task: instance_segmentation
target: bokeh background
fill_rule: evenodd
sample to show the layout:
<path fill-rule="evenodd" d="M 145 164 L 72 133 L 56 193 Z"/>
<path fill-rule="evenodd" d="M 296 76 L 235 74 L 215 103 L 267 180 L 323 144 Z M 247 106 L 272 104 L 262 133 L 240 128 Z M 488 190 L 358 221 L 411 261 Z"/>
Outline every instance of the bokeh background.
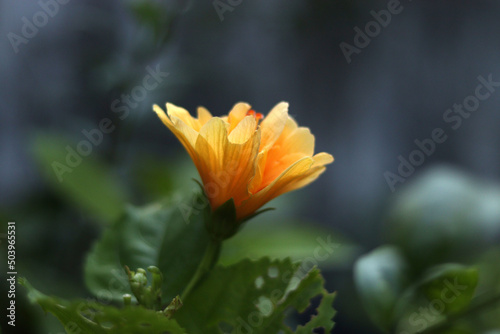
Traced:
<path fill-rule="evenodd" d="M 57 7 L 44 7 L 49 1 L 0 1 L 0 218 L 4 234 L 7 221 L 17 221 L 17 270 L 42 291 L 68 298 L 89 296 L 81 275 L 85 256 L 105 224 L 118 217 L 123 203 L 141 205 L 193 186 L 191 178 L 198 176 L 181 146 L 150 109 L 153 103 L 162 105 L 168 101 L 192 111 L 202 104 L 215 115 L 226 114 L 237 101 L 245 101 L 264 114 L 280 101 L 289 101 L 291 115 L 315 134 L 317 150 L 332 153 L 336 160 L 317 183 L 272 203 L 279 209 L 261 221 L 291 220 L 314 231 L 327 229 L 346 250 L 323 267 L 329 290 L 339 290 L 335 333 L 378 333 L 363 309 L 354 287 L 352 269 L 356 257 L 392 240 L 386 219 L 393 203 L 408 185 L 421 177 L 444 179 L 453 185 L 469 179 L 494 188 L 500 177 L 500 91 L 494 92 L 454 130 L 442 119 L 446 111 L 475 93 L 479 75 L 500 82 L 499 1 L 400 1 L 400 11 L 363 47 L 346 59 L 340 43 L 354 45 L 355 27 L 362 29 L 374 18 L 370 11 L 387 10 L 389 1 L 318 0 L 236 1 L 84 0 L 76 1 L 59 0 Z M 68 145 L 73 148 L 106 117 L 116 127 L 92 147 L 92 152 L 60 182 L 53 169 L 54 160 L 64 163 Z M 435 152 L 391 190 L 385 172 L 398 173 L 400 155 L 406 159 L 417 147 L 414 141 L 429 138 L 436 127 L 444 129 L 448 140 L 436 145 Z M 38 306 L 29 306 L 18 286 L 17 333 L 60 333 L 63 329 L 49 316 L 45 317 Z M 141 90 L 143 80 L 152 71 L 160 71 L 156 88 Z M 498 241 L 498 229 L 490 229 L 488 248 Z M 436 195 L 436 200 L 445 202 L 461 192 L 450 191 L 450 197 Z M 1 237 L 2 265 L 5 261 L 5 234 Z M 448 166 L 435 174 L 428 171 L 441 164 Z M 294 241 L 280 240 L 293 253 Z M 38 23 L 34 30 L 26 27 L 27 22 Z M 40 12 L 52 11 L 45 21 Z M 2 317 L 3 331 L 11 332 Z M 491 205 L 494 210 L 500 206 L 495 199 Z M 2 268 L 2 292 L 6 286 Z"/>

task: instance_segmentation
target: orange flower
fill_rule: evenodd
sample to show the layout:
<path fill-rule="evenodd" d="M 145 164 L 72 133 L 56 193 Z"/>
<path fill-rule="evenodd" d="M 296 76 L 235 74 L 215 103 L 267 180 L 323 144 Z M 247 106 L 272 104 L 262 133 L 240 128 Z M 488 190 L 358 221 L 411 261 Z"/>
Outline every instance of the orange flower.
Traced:
<path fill-rule="evenodd" d="M 243 103 L 237 103 L 230 112 L 228 116 L 214 117 L 203 107 L 198 107 L 198 117 L 194 118 L 183 108 L 167 103 L 167 115 L 159 106 L 154 105 L 153 109 L 166 126 L 174 133 L 190 155 L 198 170 L 213 211 L 232 198 L 235 204 L 237 217 L 240 220 L 250 216 L 266 203 L 282 194 L 305 186 L 314 181 L 327 168 L 324 166 L 333 162 L 333 157 L 325 152 L 314 155 L 315 138 L 306 127 L 300 127 L 288 114 L 288 103 L 282 102 L 274 107 L 266 117 L 252 110 L 250 105 Z"/>

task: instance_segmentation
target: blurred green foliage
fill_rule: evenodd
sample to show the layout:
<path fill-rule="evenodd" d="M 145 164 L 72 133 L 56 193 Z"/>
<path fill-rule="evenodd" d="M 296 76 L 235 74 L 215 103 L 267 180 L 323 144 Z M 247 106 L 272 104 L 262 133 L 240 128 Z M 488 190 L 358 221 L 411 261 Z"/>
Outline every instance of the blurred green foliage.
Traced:
<path fill-rule="evenodd" d="M 359 293 L 366 309 L 373 322 L 386 330 L 390 330 L 395 318 L 394 311 L 399 298 L 402 294 L 408 280 L 406 273 L 408 269 L 404 259 L 398 250 L 392 247 L 382 247 L 369 254 L 364 256 L 357 261 L 355 269 L 355 278 Z"/>
<path fill-rule="evenodd" d="M 498 263 L 500 252 L 497 242 L 500 231 L 500 187 L 473 178 L 456 170 L 440 167 L 428 172 L 398 192 L 395 196 L 387 216 L 387 244 L 360 258 L 355 267 L 355 281 L 363 306 L 373 322 L 386 332 L 405 333 L 485 333 L 500 326 L 499 317 L 500 270 Z M 192 166 L 142 153 L 140 163 L 131 166 L 133 179 L 126 183 L 116 177 L 115 167 L 101 161 L 98 154 L 87 157 L 70 173 L 64 175 L 64 182 L 59 182 L 52 167 L 53 161 L 64 161 L 69 141 L 58 135 L 40 134 L 36 137 L 33 152 L 52 195 L 43 201 L 52 201 L 48 207 L 42 205 L 26 214 L 21 229 L 26 242 L 30 243 L 28 235 L 40 236 L 42 226 L 30 224 L 32 219 L 50 221 L 55 226 L 64 224 L 63 212 L 70 216 L 76 212 L 86 212 L 91 221 L 103 223 L 108 226 L 90 253 L 86 265 L 86 283 L 91 293 L 100 300 L 115 305 L 121 301 L 124 293 L 130 293 L 122 266 L 126 264 L 134 268 L 155 265 L 160 267 L 165 276 L 163 301 L 167 302 L 182 291 L 194 269 L 188 265 L 186 247 L 194 243 L 200 247 L 189 251 L 194 257 L 202 255 L 205 243 L 193 240 L 198 237 L 203 239 L 204 224 L 184 209 L 193 204 L 189 197 L 198 187 L 189 179 L 197 173 Z M 221 255 L 221 264 L 234 269 L 245 258 L 258 259 L 266 255 L 277 261 L 284 261 L 289 256 L 299 262 L 311 257 L 322 268 L 348 268 L 360 251 L 358 247 L 334 231 L 322 229 L 301 221 L 284 221 L 272 211 L 244 226 L 241 232 L 227 242 Z M 339 247 L 322 261 L 312 257 L 320 244 L 319 237 Z M 134 195 L 145 202 L 164 198 L 164 202 L 140 208 L 125 205 L 132 199 L 130 188 L 140 195 Z M 73 277 L 57 280 L 66 290 L 65 295 L 82 295 L 82 286 L 70 287 Z M 23 261 L 20 266 L 33 276 L 48 264 Z M 223 312 L 219 319 L 228 329 L 242 325 L 228 320 L 237 315 L 248 316 L 247 311 L 230 315 Z M 191 306 L 178 313 L 179 320 L 184 327 L 187 323 L 187 313 Z M 200 295 L 206 298 L 215 287 L 200 287 Z M 35 277 L 44 289 L 52 285 L 53 281 Z M 47 330 L 58 328 L 50 319 L 42 322 Z M 186 326 L 209 326 L 206 319 Z M 36 249 L 36 244 L 22 246 L 25 250 Z M 458 287 L 456 296 L 449 293 L 452 286 Z M 331 308 L 320 312 L 331 318 Z M 93 230 L 97 233 L 103 224 L 94 224 Z M 219 277 L 224 277 L 224 267 L 220 267 Z M 323 299 L 327 302 L 334 295 L 324 295 Z M 86 248 L 80 248 L 80 257 L 84 255 Z M 57 240 L 58 236 L 51 233 L 50 238 Z M 34 313 L 26 317 L 40 317 Z M 61 233 L 69 229 L 66 224 Z"/>
<path fill-rule="evenodd" d="M 139 306 L 130 306 L 120 309 L 110 306 L 106 306 L 95 300 L 76 299 L 71 301 L 66 301 L 59 298 L 46 296 L 35 289 L 25 279 L 21 279 L 19 283 L 27 288 L 28 292 L 28 297 L 32 302 L 41 306 L 45 312 L 49 312 L 56 316 L 64 326 L 67 333 L 89 333 L 102 334 L 143 333 L 161 334 L 166 332 L 174 334 L 182 334 L 186 333 L 178 324 L 175 320 L 163 316 L 152 311 Z"/>
<path fill-rule="evenodd" d="M 355 278 L 358 291 L 367 312 L 375 323 L 386 332 L 403 333 L 486 333 L 491 330 L 500 328 L 498 318 L 500 314 L 499 253 L 497 244 L 500 233 L 500 187 L 477 180 L 459 171 L 444 167 L 438 167 L 429 171 L 415 180 L 396 196 L 388 217 L 388 244 L 360 258 L 356 263 Z"/>
<path fill-rule="evenodd" d="M 398 246 L 405 254 L 411 262 L 413 269 L 418 272 L 426 269 L 429 265 L 452 261 L 473 262 L 480 255 L 496 243 L 495 237 L 500 236 L 500 186 L 495 184 L 489 184 L 484 181 L 479 181 L 454 169 L 438 167 L 421 176 L 395 197 L 388 219 L 389 242 Z"/>
<path fill-rule="evenodd" d="M 85 223 L 96 222 L 90 230 L 103 235 L 89 251 L 85 265 L 85 282 L 92 295 L 92 305 L 88 305 L 96 322 L 87 321 L 79 308 L 84 300 L 66 300 L 41 294 L 25 281 L 31 302 L 40 304 L 44 310 L 54 314 L 64 325 L 75 323 L 83 330 L 95 332 L 138 331 L 140 327 L 133 319 L 130 324 L 120 321 L 120 308 L 115 308 L 123 301 L 123 294 L 131 292 L 123 268 L 125 264 L 133 269 L 157 265 L 164 275 L 163 300 L 166 304 L 186 286 L 206 246 L 207 237 L 200 209 L 193 209 L 192 195 L 200 189 L 189 179 L 197 173 L 192 166 L 143 154 L 140 164 L 131 166 L 133 179 L 125 181 L 116 177 L 116 168 L 100 159 L 98 152 L 85 158 L 59 181 L 53 162 L 67 163 L 68 146 L 74 147 L 78 144 L 55 134 L 39 134 L 34 137 L 33 153 L 47 186 L 59 206 L 50 205 L 50 209 L 57 213 L 66 212 L 70 216 L 77 212 L 85 212 L 89 219 Z M 345 266 L 352 262 L 357 248 L 333 231 L 314 228 L 311 224 L 298 221 L 284 224 L 275 222 L 281 219 L 272 217 L 273 228 L 269 228 L 269 221 L 248 225 L 230 242 L 222 255 L 221 261 L 231 273 L 235 270 L 245 270 L 243 282 L 235 281 L 233 275 L 223 274 L 230 280 L 252 291 L 262 301 L 266 292 L 287 291 L 289 297 L 274 301 L 273 314 L 262 328 L 284 328 L 291 332 L 283 323 L 284 311 L 291 306 L 303 312 L 313 297 L 323 295 L 316 317 L 309 323 L 297 326 L 297 333 L 305 333 L 316 327 L 333 327 L 331 319 L 335 313 L 331 305 L 335 295 L 326 293 L 323 280 L 312 262 L 307 268 L 301 268 L 302 275 L 299 279 L 291 275 L 285 280 L 275 280 L 276 286 L 270 285 L 271 290 L 257 288 L 253 280 L 250 287 L 246 281 L 265 266 L 293 273 L 298 268 L 300 261 L 309 258 L 323 244 L 321 261 L 316 260 L 321 267 Z M 165 199 L 159 203 L 139 208 L 125 204 L 132 201 L 131 186 L 143 201 Z M 245 317 L 258 305 L 249 304 L 247 309 L 241 309 L 231 316 L 218 319 L 226 325 L 235 327 L 241 325 L 230 321 L 234 316 Z M 174 330 L 176 324 L 164 323 L 151 313 L 141 310 L 138 314 L 142 314 L 155 327 Z M 31 268 L 22 272 L 39 283 L 38 274 L 46 264 L 31 265 L 24 261 Z M 37 330 L 42 331 L 62 330 L 62 326 L 48 317 Z M 246 269 L 241 269 L 242 260 L 249 256 L 255 260 L 269 254 L 274 259 L 247 263 Z M 80 285 L 67 289 L 66 296 L 83 296 Z M 67 256 L 82 256 L 90 249 L 81 247 L 69 252 Z M 39 211 L 30 212 L 38 221 L 47 207 L 41 207 Z M 53 292 L 53 280 L 40 286 Z M 63 220 L 64 228 L 60 232 L 75 230 Z M 67 284 L 77 279 L 78 271 L 74 277 L 67 277 Z M 202 295 L 214 289 L 210 286 L 201 290 Z M 181 324 L 188 327 L 191 323 L 184 319 Z M 287 259 L 290 255 L 295 259 L 294 264 Z M 191 305 L 204 303 L 195 299 Z M 123 317 L 134 310 L 126 309 Z M 189 298 L 202 298 L 193 293 Z M 53 222 L 59 224 L 59 218 L 52 218 Z M 325 249 L 334 245 L 340 249 Z M 197 326 L 212 326 L 201 322 Z M 61 269 L 54 268 L 54 276 Z M 231 299 L 230 291 L 224 298 Z M 184 313 L 179 314 L 181 321 Z M 63 309 L 55 305 L 64 305 Z M 82 261 L 72 262 L 77 265 Z"/>
<path fill-rule="evenodd" d="M 94 295 L 92 302 L 79 300 L 65 301 L 43 295 L 35 290 L 23 279 L 22 283 L 28 288 L 30 300 L 56 316 L 66 329 L 73 326 L 73 330 L 102 333 L 128 332 L 132 333 L 169 331 L 173 333 L 183 333 L 178 324 L 192 333 L 220 333 L 219 326 L 229 327 L 232 332 L 243 327 L 257 333 L 273 333 L 283 329 L 286 333 L 294 333 L 284 322 L 287 309 L 292 308 L 304 313 L 310 303 L 310 299 L 319 296 L 323 297 L 316 316 L 307 324 L 297 327 L 296 333 L 306 333 L 315 327 L 323 327 L 330 331 L 335 323 L 331 320 L 335 313 L 332 307 L 334 294 L 329 294 L 324 287 L 324 281 L 318 269 L 313 267 L 303 268 L 302 262 L 293 262 L 289 259 L 273 260 L 265 257 L 255 261 L 244 259 L 230 266 L 218 266 L 201 281 L 182 302 L 182 306 L 171 316 L 179 322 L 162 320 L 141 307 L 134 307 L 136 311 L 131 311 L 129 306 L 119 308 L 112 305 L 119 305 L 125 295 L 132 292 L 123 273 L 123 266 L 134 268 L 156 266 L 164 276 L 161 297 L 162 305 L 167 305 L 176 295 L 183 294 L 201 261 L 208 244 L 209 236 L 206 226 L 204 211 L 210 209 L 205 202 L 200 202 L 200 195 L 195 193 L 189 203 L 203 203 L 204 208 L 196 208 L 187 216 L 183 215 L 177 202 L 152 205 L 142 209 L 127 207 L 123 218 L 108 226 L 88 256 L 85 266 L 86 285 Z M 134 316 L 128 322 L 129 312 L 137 312 Z M 141 314 L 147 326 L 140 321 Z"/>
<path fill-rule="evenodd" d="M 209 238 L 202 219 L 203 215 L 192 215 L 189 220 L 185 220 L 178 208 L 178 203 L 170 203 L 170 205 L 155 204 L 141 209 L 128 206 L 125 216 L 104 232 L 102 237 L 95 245 L 87 258 L 85 269 L 86 283 L 90 290 L 97 296 L 105 292 L 115 301 L 121 301 L 124 293 L 131 293 L 123 268 L 126 264 L 131 269 L 157 266 L 164 275 L 163 302 L 170 302 L 176 295 L 180 295 L 190 279 L 194 274 L 208 244 Z"/>
<path fill-rule="evenodd" d="M 126 188 L 110 167 L 98 159 L 97 155 L 92 155 L 80 157 L 80 163 L 68 166 L 68 155 L 74 157 L 78 154 L 75 150 L 77 144 L 72 145 L 70 140 L 56 135 L 40 134 L 35 137 L 33 149 L 33 153 L 48 184 L 59 194 L 60 198 L 82 211 L 90 214 L 104 223 L 110 223 L 116 220 L 122 213 L 123 205 L 130 197 Z M 69 171 L 61 172 L 59 164 L 66 166 Z M 72 154 L 68 147 L 77 153 Z"/>

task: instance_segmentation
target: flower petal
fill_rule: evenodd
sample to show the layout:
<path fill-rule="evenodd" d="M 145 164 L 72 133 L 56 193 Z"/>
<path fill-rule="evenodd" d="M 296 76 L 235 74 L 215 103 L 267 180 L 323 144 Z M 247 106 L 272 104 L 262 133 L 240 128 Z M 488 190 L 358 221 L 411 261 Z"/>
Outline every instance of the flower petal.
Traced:
<path fill-rule="evenodd" d="M 243 102 L 238 102 L 240 103 L 235 104 L 232 109 L 229 113 L 228 118 L 228 122 L 230 126 L 229 132 L 233 131 L 240 122 L 246 117 L 248 112 L 251 108 L 252 107 L 248 104 Z"/>
<path fill-rule="evenodd" d="M 204 125 L 213 117 L 212 115 L 206 108 L 202 107 L 198 107 L 197 112 L 197 116 L 200 126 L 200 128 Z"/>
<path fill-rule="evenodd" d="M 288 138 L 288 137 L 292 132 L 298 128 L 298 124 L 296 122 L 292 117 L 288 116 L 288 118 L 286 122 L 285 127 L 280 137 L 284 138 Z"/>
<path fill-rule="evenodd" d="M 195 145 L 198 133 L 184 123 L 183 121 L 176 117 L 170 119 L 162 109 L 158 105 L 154 105 L 153 109 L 162 121 L 172 132 L 178 139 L 185 148 L 192 159 L 196 162 L 197 156 L 195 149 Z"/>
<path fill-rule="evenodd" d="M 228 134 L 228 129 L 229 125 L 218 117 L 213 117 L 201 128 L 199 133 L 207 142 L 217 154 L 221 159 L 223 156 L 224 149 L 227 144 Z"/>
<path fill-rule="evenodd" d="M 246 116 L 243 120 L 239 122 L 239 123 L 229 135 L 228 138 L 231 143 L 240 144 L 247 142 L 250 137 L 255 134 L 257 126 L 257 121 L 255 117 L 251 116 Z"/>
<path fill-rule="evenodd" d="M 176 117 L 183 121 L 184 123 L 196 131 L 199 131 L 200 128 L 196 121 L 190 114 L 186 109 L 182 108 L 170 103 L 166 103 L 167 113 L 170 118 Z"/>
<path fill-rule="evenodd" d="M 311 167 L 309 171 L 294 180 L 289 185 L 282 188 L 278 196 L 282 194 L 296 190 L 304 187 L 315 181 L 326 169 L 327 168 L 323 166 L 321 167 Z"/>
<path fill-rule="evenodd" d="M 175 116 L 171 116 L 171 120 L 175 129 L 174 133 L 177 132 L 183 135 L 183 136 L 187 141 L 190 145 L 190 146 L 194 148 L 198 135 L 199 137 L 198 132 L 197 132 L 192 128 L 183 122 L 182 120 Z"/>
<path fill-rule="evenodd" d="M 333 163 L 334 161 L 334 157 L 328 153 L 322 152 L 313 156 L 314 162 L 313 167 L 322 166 Z"/>
<path fill-rule="evenodd" d="M 314 162 L 311 157 L 305 157 L 295 163 L 284 171 L 279 177 L 266 187 L 254 194 L 238 208 L 238 214 L 239 218 L 243 218 L 253 213 L 266 203 L 278 196 L 290 190 L 297 189 L 292 187 L 294 182 L 300 182 L 316 171 L 316 169 L 311 171 L 311 167 Z"/>
<path fill-rule="evenodd" d="M 334 158 L 330 154 L 324 153 L 319 153 L 313 157 L 314 161 L 309 170 L 305 173 L 296 178 L 286 186 L 281 189 L 280 195 L 284 193 L 292 191 L 306 186 L 316 180 L 326 169 L 325 165 L 333 162 Z"/>
<path fill-rule="evenodd" d="M 205 190 L 211 202 L 213 208 L 215 208 L 222 204 L 219 200 L 219 195 L 222 190 L 223 186 L 220 181 L 221 175 L 224 171 L 224 166 L 223 161 L 224 155 L 224 151 L 227 145 L 227 138 L 228 124 L 218 117 L 215 117 L 210 120 L 201 128 L 200 133 L 196 141 L 195 148 L 198 155 L 197 167 L 203 182 L 205 186 Z"/>
<path fill-rule="evenodd" d="M 237 206 L 249 197 L 249 184 L 255 174 L 256 167 L 255 160 L 258 154 L 258 150 L 260 145 L 260 131 L 254 132 L 252 136 L 248 138 L 246 142 L 239 144 L 229 142 L 224 153 L 224 161 L 223 163 L 226 173 L 228 173 L 228 181 L 224 188 L 226 193 L 221 201 L 225 202 L 231 198 L 233 198 Z"/>
<path fill-rule="evenodd" d="M 268 155 L 265 168 L 262 176 L 260 185 L 259 190 L 266 187 L 279 177 L 282 173 L 295 163 L 300 160 L 307 156 L 303 154 L 299 153 L 289 154 L 283 157 L 278 160 L 274 160 L 272 156 Z"/>
<path fill-rule="evenodd" d="M 326 169 L 325 165 L 333 162 L 333 158 L 330 154 L 324 153 L 320 153 L 313 157 L 305 157 L 295 162 L 271 183 L 263 189 L 252 196 L 245 205 L 256 210 L 261 206 L 276 197 L 284 193 L 301 188 L 309 184 L 318 178 Z"/>
<path fill-rule="evenodd" d="M 261 124 L 261 132 L 262 130 L 261 139 L 261 145 L 260 149 L 261 151 L 270 149 L 282 133 L 284 129 L 288 119 L 288 103 L 282 102 L 277 104 L 264 119 Z"/>
<path fill-rule="evenodd" d="M 153 111 L 155 111 L 155 112 L 160 119 L 166 126 L 173 125 L 171 121 L 168 117 L 163 109 L 156 104 L 154 104 L 153 107 Z"/>
<path fill-rule="evenodd" d="M 292 118 L 288 117 L 288 103 L 282 102 L 275 106 L 262 122 L 260 128 L 262 132 L 260 150 L 256 163 L 256 173 L 250 184 L 249 189 L 252 194 L 263 188 L 262 182 L 264 177 L 267 162 L 272 160 L 268 159 L 269 151 L 281 135 L 287 136 L 287 134 L 297 128 L 297 124 Z"/>
<path fill-rule="evenodd" d="M 267 161 L 268 151 L 260 151 L 257 156 L 255 163 L 255 174 L 250 183 L 249 188 L 250 193 L 254 194 L 255 193 L 261 188 L 262 181 L 266 164 Z"/>
<path fill-rule="evenodd" d="M 296 153 L 303 153 L 304 155 L 311 156 L 314 154 L 315 138 L 311 133 L 309 129 L 304 127 L 300 127 L 291 132 L 291 133 L 281 145 L 281 151 L 287 154 Z"/>
<path fill-rule="evenodd" d="M 314 151 L 315 139 L 308 128 L 302 127 L 297 127 L 295 122 L 290 117 L 282 134 L 270 150 L 268 154 L 266 164 L 263 170 L 263 175 L 261 175 L 261 180 L 260 189 L 261 189 L 269 184 L 274 180 L 284 171 L 294 163 L 304 157 L 313 155 Z"/>

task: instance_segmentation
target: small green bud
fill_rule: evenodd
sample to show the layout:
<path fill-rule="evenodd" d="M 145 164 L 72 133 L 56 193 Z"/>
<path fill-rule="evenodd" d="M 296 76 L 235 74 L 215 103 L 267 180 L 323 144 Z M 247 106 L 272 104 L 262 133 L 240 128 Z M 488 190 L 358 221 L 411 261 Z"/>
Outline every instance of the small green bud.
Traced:
<path fill-rule="evenodd" d="M 151 266 L 146 269 L 152 274 L 153 280 L 151 288 L 152 292 L 160 296 L 161 296 L 161 290 L 163 282 L 163 276 L 161 272 L 158 267 L 153 266 Z"/>
<path fill-rule="evenodd" d="M 163 277 L 161 272 L 157 267 L 153 266 L 148 267 L 147 269 L 151 274 L 153 279 L 152 284 L 148 287 L 148 279 L 146 271 L 139 267 L 136 272 L 132 271 L 126 266 L 125 267 L 129 281 L 130 287 L 139 304 L 149 309 L 160 310 L 161 308 L 162 291 Z M 125 304 L 129 303 L 124 295 L 124 302 Z"/>
<path fill-rule="evenodd" d="M 125 306 L 129 306 L 131 305 L 132 297 L 130 294 L 124 294 L 123 297 L 124 304 Z"/>
<path fill-rule="evenodd" d="M 139 268 L 131 280 L 132 282 L 137 283 L 142 286 L 146 286 L 148 282 L 148 281 L 145 269 Z"/>

